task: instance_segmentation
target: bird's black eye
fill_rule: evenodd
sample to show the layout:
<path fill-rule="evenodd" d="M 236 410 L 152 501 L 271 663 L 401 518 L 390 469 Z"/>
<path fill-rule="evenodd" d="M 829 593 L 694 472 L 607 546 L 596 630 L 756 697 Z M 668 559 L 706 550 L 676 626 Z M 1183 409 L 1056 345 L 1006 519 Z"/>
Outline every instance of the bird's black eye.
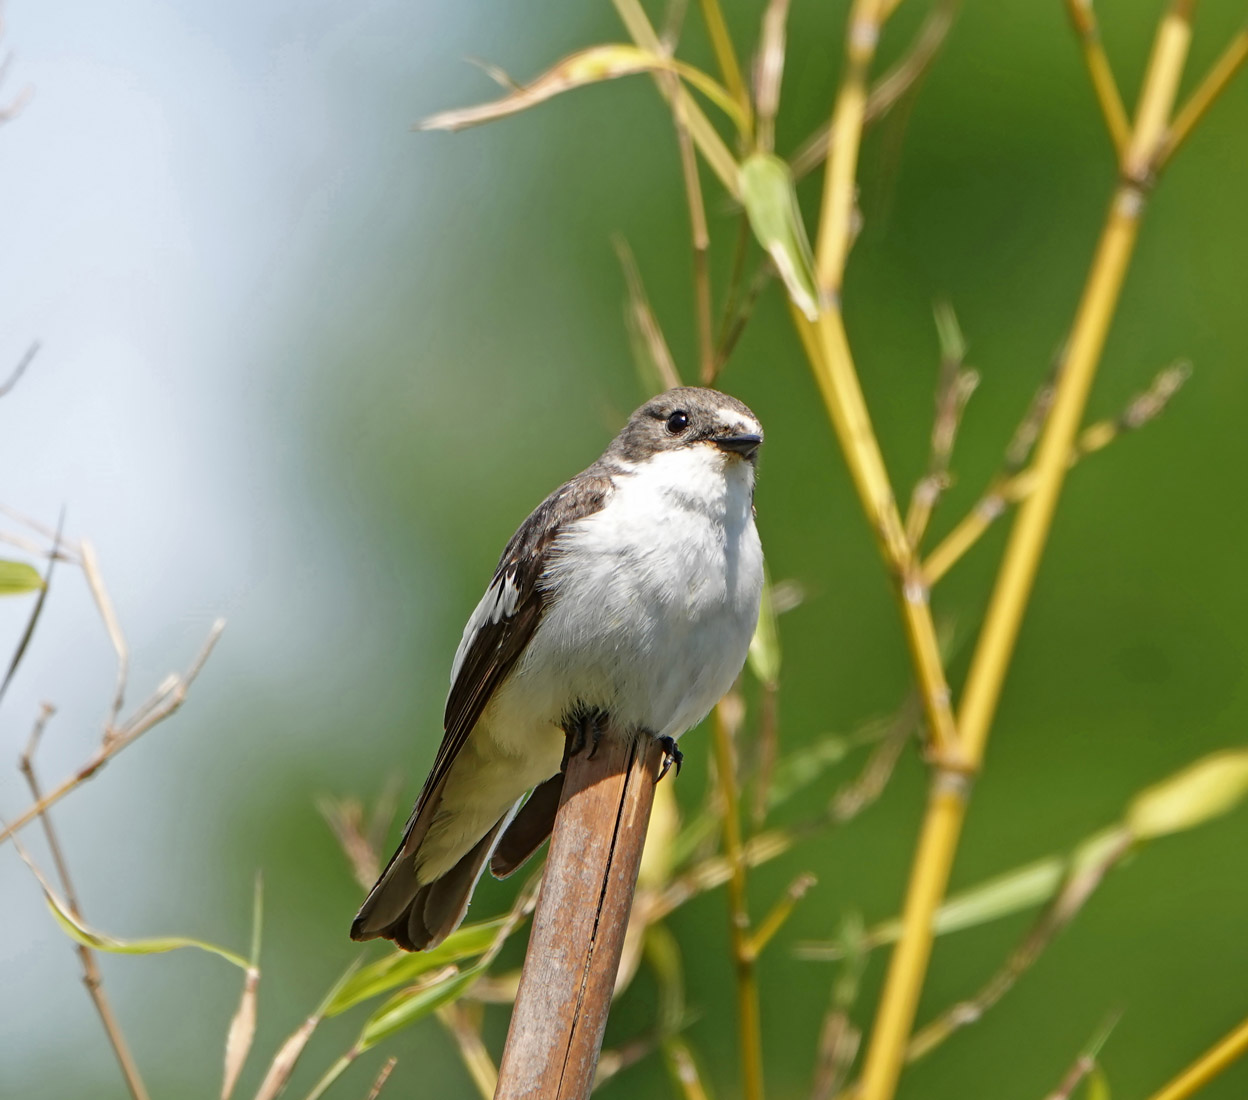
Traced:
<path fill-rule="evenodd" d="M 677 410 L 669 415 L 666 422 L 666 428 L 669 433 L 673 435 L 678 435 L 685 431 L 688 426 L 689 419 L 687 413 L 682 410 Z"/>

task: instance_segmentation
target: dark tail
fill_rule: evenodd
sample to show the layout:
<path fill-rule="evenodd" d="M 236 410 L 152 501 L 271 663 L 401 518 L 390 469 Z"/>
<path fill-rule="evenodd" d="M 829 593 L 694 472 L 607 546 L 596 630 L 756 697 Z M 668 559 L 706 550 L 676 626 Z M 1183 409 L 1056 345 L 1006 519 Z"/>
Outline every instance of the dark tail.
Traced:
<path fill-rule="evenodd" d="M 471 895 L 488 858 L 493 875 L 502 879 L 522 865 L 551 834 L 562 791 L 564 776 L 562 771 L 536 787 L 514 818 L 509 810 L 448 872 L 431 881 L 421 882 L 415 872 L 416 857 L 440 802 L 440 790 L 422 798 L 408 825 L 402 844 L 382 873 L 352 923 L 351 938 L 360 941 L 379 937 L 389 939 L 407 951 L 423 950 L 440 944 L 464 919 Z"/>
<path fill-rule="evenodd" d="M 352 924 L 351 938 L 358 941 L 380 937 L 392 940 L 405 951 L 423 950 L 440 944 L 463 920 L 474 888 L 499 832 L 506 821 L 505 816 L 446 873 L 430 882 L 419 882 L 414 872 L 414 851 L 405 858 L 407 843 L 402 846 L 370 893 Z"/>
<path fill-rule="evenodd" d="M 525 863 L 551 834 L 562 793 L 564 775 L 562 771 L 536 787 L 504 831 L 490 860 L 490 871 L 496 878 L 505 878 Z"/>

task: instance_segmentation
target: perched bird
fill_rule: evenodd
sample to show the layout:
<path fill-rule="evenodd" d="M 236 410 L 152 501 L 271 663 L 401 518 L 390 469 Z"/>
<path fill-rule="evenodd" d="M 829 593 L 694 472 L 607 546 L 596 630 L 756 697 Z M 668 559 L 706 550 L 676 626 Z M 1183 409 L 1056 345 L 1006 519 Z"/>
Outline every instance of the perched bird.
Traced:
<path fill-rule="evenodd" d="M 669 390 L 638 408 L 599 460 L 548 496 L 523 523 L 505 548 L 489 586 L 466 626 L 452 668 L 443 742 L 395 853 L 352 923 L 352 939 L 388 938 L 409 951 L 435 946 L 460 924 L 485 863 L 501 878 L 520 866 L 552 832 L 568 752 L 579 751 L 605 714 L 621 729 L 649 732 L 662 740 L 678 764 L 675 739 L 702 720 L 740 674 L 757 620 L 763 577 L 763 558 L 753 508 L 756 457 L 764 436 L 758 420 L 742 402 L 712 389 L 684 387 Z"/>

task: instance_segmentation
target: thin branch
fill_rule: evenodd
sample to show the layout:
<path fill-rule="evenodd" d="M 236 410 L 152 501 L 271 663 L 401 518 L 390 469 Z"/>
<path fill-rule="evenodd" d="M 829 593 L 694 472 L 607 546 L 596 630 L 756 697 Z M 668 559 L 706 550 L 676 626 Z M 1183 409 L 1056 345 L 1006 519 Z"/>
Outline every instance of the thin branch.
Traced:
<path fill-rule="evenodd" d="M 942 663 L 937 635 L 914 546 L 909 542 L 861 387 L 840 311 L 839 286 L 849 247 L 855 175 L 866 101 L 865 85 L 884 13 L 892 9 L 876 0 L 854 0 L 847 30 L 847 66 L 832 118 L 833 129 L 816 250 L 816 264 L 822 302 L 818 322 L 812 326 L 795 306 L 790 310 L 813 369 L 863 507 L 875 533 L 882 556 L 893 571 L 903 623 L 924 704 L 933 759 L 958 772 L 965 766 L 958 748 L 949 688 Z"/>
<path fill-rule="evenodd" d="M 951 29 L 959 0 L 940 0 L 925 18 L 909 50 L 871 86 L 864 111 L 863 126 L 868 127 L 881 119 L 926 75 Z M 832 124 L 826 121 L 801 145 L 790 160 L 794 180 L 800 180 L 824 162 L 828 154 Z"/>
<path fill-rule="evenodd" d="M 8 532 L 0 532 L 0 542 L 16 547 L 34 555 L 44 557 L 54 557 L 58 560 L 80 566 L 80 559 L 65 542 L 53 553 L 43 547 L 38 541 L 21 535 Z"/>
<path fill-rule="evenodd" d="M 1186 1100 L 1223 1072 L 1238 1059 L 1248 1053 L 1248 1018 L 1246 1018 L 1229 1033 L 1201 1056 L 1177 1077 L 1152 1096 L 1149 1100 Z"/>
<path fill-rule="evenodd" d="M 677 1036 L 664 1041 L 663 1049 L 670 1073 L 675 1079 L 681 1090 L 684 1100 L 709 1100 L 709 1095 L 701 1080 L 697 1065 L 688 1044 Z"/>
<path fill-rule="evenodd" d="M 1125 155 L 1131 132 L 1130 121 L 1103 45 L 1098 24 L 1091 0 L 1065 0 L 1069 18 L 1080 42 L 1095 94 L 1118 160 L 1122 160 Z"/>
<path fill-rule="evenodd" d="M 273 1058 L 255 1095 L 255 1100 L 276 1100 L 285 1089 L 300 1057 L 312 1035 L 324 1017 L 328 1007 L 361 963 L 362 957 L 358 956 L 339 978 L 311 1015 L 285 1040 Z"/>
<path fill-rule="evenodd" d="M 792 914 L 797 904 L 817 881 L 814 875 L 807 873 L 801 873 L 796 877 L 770 911 L 759 924 L 748 942 L 748 951 L 756 960 Z"/>
<path fill-rule="evenodd" d="M 861 917 L 852 913 L 844 919 L 840 939 L 845 948 L 839 973 L 832 986 L 830 1002 L 822 1027 L 810 1100 L 830 1100 L 839 1093 L 861 1044 L 862 1032 L 852 1021 L 850 1014 L 858 996 L 862 976 L 868 956 Z"/>
<path fill-rule="evenodd" d="M 1107 846 L 1093 865 L 1077 869 L 1050 904 L 1043 910 L 1021 942 L 1011 953 L 1003 965 L 973 997 L 953 1005 L 912 1036 L 906 1051 L 906 1062 L 914 1062 L 928 1054 L 958 1030 L 977 1022 L 1012 989 L 1017 982 L 1037 961 L 1056 936 L 1071 923 L 1112 868 L 1131 853 L 1134 837 L 1125 828 L 1114 843 Z"/>
<path fill-rule="evenodd" d="M 436 1015 L 455 1041 L 465 1067 L 477 1090 L 484 1100 L 492 1100 L 498 1081 L 498 1070 L 482 1039 L 479 1005 L 471 1007 L 462 999 L 442 1006 L 436 1010 Z"/>
<path fill-rule="evenodd" d="M 1069 1100 L 1078 1086 L 1084 1079 L 1097 1070 L 1099 1054 L 1121 1017 L 1121 1012 L 1114 1014 L 1100 1029 L 1080 1054 L 1056 1089 L 1045 1098 L 1045 1100 Z"/>
<path fill-rule="evenodd" d="M 7 395 L 15 386 L 21 378 L 41 348 L 39 341 L 34 341 L 20 359 L 7 380 L 0 384 L 0 397 Z"/>
<path fill-rule="evenodd" d="M 688 0 L 669 0 L 665 11 L 660 39 L 663 54 L 669 56 L 675 52 L 683 27 L 688 5 Z"/>
<path fill-rule="evenodd" d="M 690 220 L 694 295 L 699 347 L 699 375 L 704 385 L 710 385 L 715 379 L 715 362 L 712 329 L 712 294 L 709 267 L 709 234 L 696 154 L 688 126 L 687 111 L 688 98 L 673 95 L 673 117 L 677 136 L 682 176 Z"/>
<path fill-rule="evenodd" d="M 740 1054 L 743 1074 L 743 1090 L 746 1100 L 763 1100 L 764 1090 L 759 994 L 754 966 L 755 957 L 750 948 L 750 927 L 746 886 L 747 863 L 742 842 L 739 797 L 734 741 L 743 716 L 743 703 L 738 695 L 731 694 L 718 704 L 713 714 L 713 728 L 716 769 L 723 806 L 723 834 L 724 854 L 730 870 L 729 893 L 730 930 L 736 973 Z"/>
<path fill-rule="evenodd" d="M 920 545 L 933 512 L 941 496 L 950 484 L 950 466 L 957 435 L 966 406 L 979 381 L 978 373 L 964 368 L 966 345 L 951 306 L 942 302 L 936 309 L 937 328 L 941 336 L 942 350 L 927 471 L 915 485 L 906 519 L 906 532 L 910 543 L 916 547 Z"/>
<path fill-rule="evenodd" d="M 366 891 L 377 880 L 380 864 L 375 847 L 365 835 L 363 825 L 363 809 L 359 802 L 352 799 L 335 800 L 328 798 L 317 799 L 317 808 L 344 853 L 356 882 Z"/>
<path fill-rule="evenodd" d="M 71 551 L 76 555 L 79 551 L 78 546 L 71 540 L 64 538 L 57 529 L 41 522 L 33 517 L 28 516 L 5 504 L 0 502 L 0 514 L 5 515 L 14 521 L 42 536 L 51 543 L 55 544 L 59 543 L 61 557 L 65 558 L 65 551 Z M 56 544 L 50 551 L 39 551 L 47 556 L 56 551 Z"/>
<path fill-rule="evenodd" d="M 638 352 L 644 349 L 657 374 L 660 385 L 664 388 L 672 388 L 681 385 L 679 373 L 647 294 L 631 249 L 623 237 L 615 236 L 612 241 L 624 275 L 628 294 L 627 313 L 629 325 L 639 344 Z"/>
<path fill-rule="evenodd" d="M 703 16 L 725 87 L 741 107 L 744 115 L 749 118 L 750 106 L 749 97 L 743 80 L 740 66 L 718 0 L 699 0 Z"/>
<path fill-rule="evenodd" d="M 673 90 L 662 80 L 655 80 L 660 92 L 669 103 L 676 100 L 682 104 L 688 129 L 693 140 L 709 166 L 718 177 L 728 193 L 739 198 L 738 167 L 735 158 L 701 108 L 694 102 L 686 89 L 679 85 Z M 660 54 L 664 46 L 638 0 L 612 0 L 615 8 L 631 38 L 641 49 Z"/>
<path fill-rule="evenodd" d="M 777 272 L 770 256 L 766 256 L 760 263 L 735 313 L 726 309 L 719 345 L 716 354 L 716 375 L 720 371 L 729 359 L 754 312 L 757 303 L 763 291 Z"/>
<path fill-rule="evenodd" d="M 397 1057 L 391 1055 L 383 1065 L 367 1095 L 366 1100 L 376 1100 L 385 1085 L 397 1063 Z"/>
<path fill-rule="evenodd" d="M 950 692 L 941 657 L 939 641 L 920 564 L 913 546 L 909 543 L 857 375 L 840 311 L 832 308 L 821 314 L 817 326 L 811 326 L 795 307 L 790 311 L 810 360 L 861 502 L 876 537 L 882 557 L 893 573 L 899 607 L 923 703 L 932 758 L 957 773 L 966 769 L 958 745 Z"/>
<path fill-rule="evenodd" d="M 7 840 L 99 771 L 111 759 L 153 727 L 176 712 L 184 702 L 190 687 L 204 666 L 224 628 L 224 620 L 218 619 L 213 625 L 201 649 L 184 675 L 169 677 L 128 721 L 106 733 L 103 743 L 81 768 L 49 793 L 41 797 L 10 823 L 0 829 L 0 844 Z"/>
<path fill-rule="evenodd" d="M 134 1100 L 148 1100 L 148 1092 L 105 991 L 95 952 L 84 944 L 75 944 L 74 948 L 81 961 L 84 985 L 98 1014 L 117 1061 L 127 1088 Z M 43 812 L 39 816 L 68 909 L 75 918 L 81 919 L 81 909 L 50 814 Z M 36 803 L 41 802 L 42 796 L 33 760 L 40 740 L 54 709 L 50 704 L 44 703 L 19 762 L 20 770 Z"/>
<path fill-rule="evenodd" d="M 89 588 L 99 611 L 117 658 L 116 687 L 106 726 L 106 739 L 110 736 L 123 706 L 129 668 L 129 648 L 117 618 L 115 610 L 99 569 L 93 545 L 85 539 L 81 542 L 82 568 Z"/>
<path fill-rule="evenodd" d="M 855 204 L 857 164 L 867 105 L 869 72 L 882 31 L 885 14 L 884 0 L 852 0 L 845 40 L 845 70 L 830 123 L 828 165 L 822 203 L 815 257 L 817 281 L 821 297 L 828 302 L 839 302 L 844 269 L 854 235 L 853 218 Z"/>
<path fill-rule="evenodd" d="M 1242 28 L 1233 38 L 1197 88 L 1177 113 L 1156 154 L 1154 172 L 1160 172 L 1186 140 L 1199 122 L 1222 94 L 1248 58 L 1248 28 Z"/>
<path fill-rule="evenodd" d="M 923 563 L 923 573 L 928 585 L 933 586 L 956 564 L 1008 508 L 1026 499 L 1035 488 L 1037 481 L 1035 468 L 1023 468 L 1012 474 L 1000 473 L 974 506 L 930 553 Z M 1134 397 L 1118 417 L 1097 422 L 1084 429 L 1077 439 L 1069 459 L 1071 468 L 1090 455 L 1104 448 L 1125 433 L 1137 430 L 1159 416 L 1190 375 L 1190 365 L 1181 361 L 1164 369 L 1154 379 L 1148 390 Z M 1041 397 L 1032 407 L 1047 410 L 1047 402 Z M 1007 469 L 1013 464 L 1007 452 Z M 1042 390 L 1041 395 L 1048 393 L 1050 401 L 1052 390 Z M 1017 452 L 1019 437 L 1011 449 Z"/>
<path fill-rule="evenodd" d="M 779 106 L 785 57 L 786 25 L 790 0 L 769 0 L 762 19 L 759 48 L 755 66 L 755 94 L 757 115 L 756 144 L 761 151 L 772 152 L 774 148 L 774 125 Z"/>
<path fill-rule="evenodd" d="M 828 808 L 828 819 L 834 824 L 843 824 L 858 816 L 881 796 L 900 758 L 903 749 L 914 735 L 920 721 L 921 709 L 917 697 L 910 697 L 902 706 L 888 724 L 882 737 L 870 754 L 859 775 L 836 793 Z"/>
<path fill-rule="evenodd" d="M 778 685 L 774 682 L 763 682 L 760 687 L 756 774 L 754 778 L 754 795 L 751 818 L 755 829 L 761 827 L 765 821 L 770 802 L 772 778 L 778 753 Z"/>
<path fill-rule="evenodd" d="M 64 514 L 62 510 L 60 521 L 54 537 L 52 550 L 49 556 L 47 570 L 23 632 L 19 640 L 0 685 L 0 701 L 4 697 L 28 648 L 42 614 L 50 588 L 50 582 L 58 557 L 56 550 L 60 543 Z"/>

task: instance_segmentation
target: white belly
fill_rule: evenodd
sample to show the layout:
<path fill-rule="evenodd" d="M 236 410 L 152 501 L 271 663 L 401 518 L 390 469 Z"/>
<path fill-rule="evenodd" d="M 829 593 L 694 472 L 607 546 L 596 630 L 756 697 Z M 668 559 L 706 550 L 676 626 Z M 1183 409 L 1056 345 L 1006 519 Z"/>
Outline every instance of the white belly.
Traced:
<path fill-rule="evenodd" d="M 729 688 L 742 667 L 757 620 L 762 581 L 762 553 L 752 514 L 752 467 L 707 445 L 660 455 L 632 474 L 615 478 L 616 489 L 606 509 L 574 525 L 562 539 L 547 576 L 552 600 L 521 662 L 490 707 L 489 733 L 503 742 L 531 738 L 535 725 L 556 725 L 578 703 L 604 709 L 621 725 L 675 738 L 700 721 Z"/>
<path fill-rule="evenodd" d="M 421 851 L 422 874 L 432 877 L 448 868 L 532 787 L 558 772 L 565 744 L 561 724 L 579 705 L 604 710 L 622 727 L 676 738 L 700 721 L 731 686 L 742 667 L 757 620 L 763 577 L 763 559 L 752 510 L 753 467 L 706 445 L 663 454 L 615 481 L 616 488 L 604 510 L 572 525 L 560 541 L 544 580 L 550 591 L 550 604 L 518 664 L 494 693 L 449 775 L 443 803 L 455 811 L 437 817 Z"/>

